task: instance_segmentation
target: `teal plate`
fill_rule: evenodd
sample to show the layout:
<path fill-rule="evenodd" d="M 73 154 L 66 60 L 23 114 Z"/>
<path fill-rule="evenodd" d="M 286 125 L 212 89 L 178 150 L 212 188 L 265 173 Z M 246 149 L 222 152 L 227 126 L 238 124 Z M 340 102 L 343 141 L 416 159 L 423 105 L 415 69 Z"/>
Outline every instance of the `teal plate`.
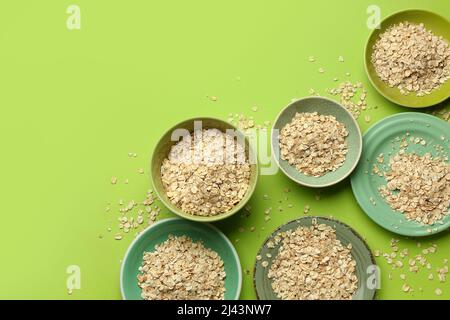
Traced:
<path fill-rule="evenodd" d="M 218 253 L 223 261 L 226 274 L 225 283 L 225 300 L 235 300 L 239 299 L 242 283 L 242 275 L 240 261 L 236 251 L 231 243 L 223 233 L 213 226 L 178 218 L 173 218 L 160 221 L 149 227 L 132 242 L 126 254 L 122 265 L 120 277 L 120 282 L 122 298 L 126 300 L 142 300 L 141 295 L 141 291 L 137 284 L 138 269 L 141 265 L 144 252 L 149 252 L 154 251 L 155 246 L 167 240 L 169 235 L 180 236 L 185 235 L 189 237 L 194 241 L 202 241 L 204 245 Z"/>
<path fill-rule="evenodd" d="M 405 236 L 422 237 L 441 232 L 450 228 L 450 214 L 434 225 L 423 225 L 413 221 L 407 220 L 403 214 L 392 209 L 379 194 L 378 188 L 386 182 L 385 178 L 372 173 L 373 166 L 376 162 L 382 169 L 386 169 L 386 165 L 389 161 L 389 157 L 399 151 L 399 142 L 395 141 L 398 137 L 402 137 L 409 133 L 410 137 L 418 137 L 423 139 L 428 143 L 424 146 L 410 143 L 405 152 L 415 152 L 420 155 L 430 152 L 434 157 L 438 155 L 436 149 L 432 146 L 441 145 L 447 157 L 449 152 L 450 128 L 449 124 L 431 115 L 421 113 L 409 112 L 394 115 L 384 119 L 377 123 L 368 130 L 363 139 L 363 153 L 359 164 L 351 178 L 351 185 L 355 198 L 363 210 L 371 219 L 384 228 L 392 232 Z M 383 152 L 385 156 L 385 165 L 379 165 L 376 159 Z"/>
<path fill-rule="evenodd" d="M 284 174 L 297 183 L 304 186 L 315 188 L 321 188 L 330 186 L 336 184 L 349 176 L 356 167 L 360 158 L 362 150 L 362 136 L 358 124 L 348 110 L 338 103 L 330 99 L 321 97 L 306 97 L 292 103 L 281 111 L 274 123 L 271 136 L 271 142 L 272 154 L 276 162 Z M 348 146 L 348 152 L 345 160 L 342 166 L 335 171 L 326 174 L 320 177 L 314 177 L 305 175 L 301 173 L 294 167 L 280 157 L 279 134 L 280 130 L 287 124 L 291 122 L 296 113 L 307 113 L 316 112 L 321 115 L 329 115 L 333 116 L 340 122 L 344 124 L 349 133 L 346 139 Z"/>
<path fill-rule="evenodd" d="M 272 288 L 271 281 L 268 277 L 268 272 L 270 268 L 272 261 L 278 254 L 279 245 L 269 249 L 266 244 L 275 237 L 278 233 L 296 229 L 300 226 L 311 227 L 313 219 L 316 219 L 318 224 L 325 224 L 330 226 L 335 229 L 337 238 L 342 244 L 346 246 L 350 243 L 352 244 L 352 249 L 351 253 L 356 262 L 356 274 L 358 278 L 358 288 L 353 296 L 352 300 L 371 300 L 375 298 L 376 290 L 376 282 L 373 282 L 371 277 L 379 270 L 368 246 L 361 236 L 349 226 L 337 220 L 323 217 L 306 217 L 291 221 L 281 226 L 272 233 L 267 239 L 257 254 L 264 258 L 260 261 L 255 261 L 254 276 L 254 286 L 258 300 L 279 300 Z M 260 263 L 265 260 L 269 262 L 269 266 L 265 268 Z M 268 254 L 272 255 L 270 259 L 266 258 Z M 378 280 L 380 275 L 378 274 Z"/>

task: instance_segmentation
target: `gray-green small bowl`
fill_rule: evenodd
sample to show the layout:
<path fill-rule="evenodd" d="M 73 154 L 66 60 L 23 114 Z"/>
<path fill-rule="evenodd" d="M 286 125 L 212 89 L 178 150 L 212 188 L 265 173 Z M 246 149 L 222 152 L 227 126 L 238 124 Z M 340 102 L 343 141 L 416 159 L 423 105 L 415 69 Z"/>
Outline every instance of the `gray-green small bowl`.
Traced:
<path fill-rule="evenodd" d="M 272 248 L 266 247 L 269 240 L 273 241 L 274 237 L 280 232 L 285 232 L 289 230 L 293 230 L 301 226 L 308 227 L 312 225 L 312 220 L 316 219 L 318 224 L 325 224 L 332 227 L 336 232 L 337 239 L 346 247 L 350 242 L 352 246 L 351 254 L 356 262 L 356 273 L 358 280 L 358 288 L 351 299 L 356 300 L 373 300 L 376 293 L 377 282 L 371 280 L 380 280 L 377 267 L 373 256 L 368 246 L 361 236 L 349 226 L 337 220 L 323 217 L 306 217 L 291 221 L 281 226 L 270 235 L 264 243 L 258 253 L 262 258 L 260 261 L 256 260 L 254 270 L 254 286 L 258 300 L 279 300 L 276 294 L 273 290 L 271 281 L 268 277 L 268 271 L 269 271 L 273 260 L 278 254 L 279 245 Z M 266 261 L 270 264 L 265 268 L 261 265 L 262 261 Z M 268 253 L 272 258 L 267 258 Z"/>
<path fill-rule="evenodd" d="M 153 152 L 151 163 L 151 177 L 154 189 L 159 198 L 167 208 L 179 216 L 193 221 L 202 222 L 212 222 L 222 220 L 233 215 L 243 208 L 252 196 L 256 186 L 258 175 L 258 163 L 256 155 L 251 146 L 248 139 L 234 126 L 224 121 L 213 118 L 196 118 L 184 121 L 176 125 L 167 131 L 158 142 Z M 247 159 L 252 159 L 251 166 L 251 173 L 249 185 L 247 192 L 244 197 L 233 209 L 228 212 L 209 217 L 199 216 L 184 212 L 179 208 L 173 204 L 167 196 L 161 178 L 161 165 L 164 159 L 167 157 L 172 146 L 179 141 L 172 141 L 172 133 L 177 129 L 185 129 L 192 133 L 194 130 L 194 121 L 202 121 L 202 129 L 218 129 L 224 132 L 228 129 L 234 129 L 237 135 L 245 139 L 245 148 Z"/>
<path fill-rule="evenodd" d="M 272 130 L 271 139 L 272 154 L 275 160 L 284 174 L 297 183 L 304 186 L 315 188 L 321 188 L 330 186 L 338 183 L 348 177 L 356 167 L 361 156 L 362 150 L 362 137 L 358 123 L 347 109 L 333 100 L 321 97 L 308 97 L 295 101 L 282 110 L 276 119 Z M 335 171 L 326 174 L 320 177 L 314 177 L 305 175 L 301 173 L 294 167 L 280 157 L 279 133 L 282 128 L 291 121 L 297 112 L 300 113 L 309 113 L 316 112 L 322 115 L 333 115 L 337 120 L 345 125 L 349 133 L 346 139 L 348 146 L 348 153 L 342 166 Z"/>

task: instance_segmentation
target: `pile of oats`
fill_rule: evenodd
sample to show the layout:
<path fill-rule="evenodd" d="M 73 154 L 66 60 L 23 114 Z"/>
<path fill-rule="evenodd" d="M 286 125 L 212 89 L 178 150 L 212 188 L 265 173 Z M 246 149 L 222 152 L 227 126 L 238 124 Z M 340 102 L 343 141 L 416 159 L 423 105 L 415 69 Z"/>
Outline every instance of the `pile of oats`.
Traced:
<path fill-rule="evenodd" d="M 425 28 L 423 24 L 418 25 L 408 22 L 404 22 L 390 27 L 385 33 L 381 34 L 373 49 L 372 62 L 379 77 L 391 87 L 396 87 L 400 90 L 402 94 L 414 93 L 418 96 L 423 96 L 438 88 L 450 78 L 450 51 L 448 42 Z"/>
<path fill-rule="evenodd" d="M 201 216 L 212 216 L 231 211 L 242 199 L 248 190 L 251 172 L 249 160 L 246 155 L 244 142 L 232 136 L 217 129 L 206 129 L 204 130 L 197 130 L 190 136 L 185 137 L 172 147 L 168 157 L 163 162 L 161 169 L 161 178 L 167 195 L 171 202 L 186 213 Z"/>
<path fill-rule="evenodd" d="M 223 300 L 225 291 L 224 282 L 226 275 L 224 269 L 224 263 L 218 254 L 212 250 L 207 248 L 200 242 L 194 242 L 189 238 L 185 236 L 175 237 L 170 235 L 167 241 L 161 244 L 156 246 L 154 252 L 144 252 L 142 265 L 139 269 L 140 274 L 137 276 L 138 284 L 142 291 L 141 295 L 143 299 L 148 300 Z"/>
<path fill-rule="evenodd" d="M 283 232 L 279 235 L 281 242 L 278 253 L 271 265 L 268 276 L 272 281 L 272 287 L 278 298 L 285 300 L 350 300 L 358 287 L 358 279 L 356 275 L 356 263 L 351 254 L 352 245 L 345 246 L 338 240 L 334 229 L 324 224 L 313 223 L 311 227 L 300 227 L 292 231 Z"/>
<path fill-rule="evenodd" d="M 408 220 L 412 220 L 425 225 L 432 225 L 437 222 L 442 221 L 445 216 L 449 214 L 450 198 L 450 165 L 447 160 L 439 157 L 434 158 L 428 153 L 423 156 L 420 156 L 414 153 L 406 153 L 402 150 L 397 154 L 390 158 L 390 169 L 383 174 L 388 183 L 379 188 L 380 194 L 394 210 L 403 213 Z"/>
<path fill-rule="evenodd" d="M 287 161 L 300 172 L 309 176 L 319 177 L 337 169 L 344 163 L 348 150 L 348 146 L 345 139 L 349 134 L 344 124 L 338 122 L 334 116 L 320 115 L 316 112 L 313 113 L 297 113 L 290 123 L 283 127 L 280 132 L 279 139 L 282 159 Z"/>

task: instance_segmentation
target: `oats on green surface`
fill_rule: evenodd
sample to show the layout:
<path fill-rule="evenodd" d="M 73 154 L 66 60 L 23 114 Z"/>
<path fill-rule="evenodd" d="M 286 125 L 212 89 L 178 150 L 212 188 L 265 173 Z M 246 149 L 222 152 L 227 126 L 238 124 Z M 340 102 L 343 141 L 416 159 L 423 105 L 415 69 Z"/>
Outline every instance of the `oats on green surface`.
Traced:
<path fill-rule="evenodd" d="M 355 119 L 358 119 L 361 113 L 361 110 L 365 110 L 367 107 L 366 98 L 367 94 L 367 90 L 363 87 L 362 83 L 359 82 L 355 84 L 347 81 L 342 83 L 336 88 L 329 90 L 328 93 L 333 96 L 338 96 L 340 99 L 340 103 L 349 111 L 350 111 Z"/>

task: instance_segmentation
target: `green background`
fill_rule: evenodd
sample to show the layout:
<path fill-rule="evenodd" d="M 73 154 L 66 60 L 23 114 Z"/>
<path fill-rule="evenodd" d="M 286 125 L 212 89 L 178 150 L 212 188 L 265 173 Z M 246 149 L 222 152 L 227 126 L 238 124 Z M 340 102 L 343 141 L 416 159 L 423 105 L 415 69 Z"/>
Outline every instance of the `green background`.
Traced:
<path fill-rule="evenodd" d="M 363 82 L 368 91 L 368 105 L 379 107 L 363 113 L 359 120 L 362 130 L 389 115 L 410 110 L 392 104 L 380 96 L 369 85 L 363 66 L 364 46 L 370 32 L 366 25 L 368 5 L 379 4 L 383 17 L 399 10 L 413 7 L 427 9 L 450 17 L 450 2 L 445 0 L 324 1 L 218 1 L 204 0 L 182 1 L 60 1 L 7 1 L 0 3 L 1 171 L 2 211 L 0 239 L 0 298 L 119 299 L 119 263 L 133 237 L 132 233 L 119 242 L 112 238 L 117 228 L 116 204 L 120 199 L 141 201 L 150 185 L 148 173 L 150 156 L 156 141 L 170 126 L 187 118 L 199 116 L 213 116 L 227 119 L 229 113 L 253 115 L 257 123 L 273 119 L 292 98 L 307 96 L 311 87 L 320 93 L 334 86 L 333 77 Z M 240 214 L 216 225 L 227 234 L 236 246 L 244 269 L 252 270 L 255 256 L 265 237 L 281 223 L 302 215 L 305 204 L 312 206 L 310 214 L 331 215 L 349 224 L 366 238 L 372 249 L 387 250 L 394 235 L 380 228 L 361 211 L 353 197 L 348 180 L 334 187 L 323 190 L 320 201 L 315 199 L 316 191 L 295 185 L 280 172 L 274 176 L 262 176 L 250 204 L 252 214 L 247 218 Z M 413 277 L 407 270 L 408 282 L 416 291 L 410 295 L 401 292 L 400 272 L 379 259 L 382 270 L 382 287 L 377 297 L 386 299 L 435 298 L 434 289 L 439 286 L 443 291 L 442 299 L 450 299 L 450 284 L 427 280 L 428 271 L 424 270 Z M 430 259 L 434 267 L 441 266 L 443 258 L 449 258 L 450 240 L 447 234 L 422 240 L 423 246 L 435 242 L 439 249 Z M 66 267 L 77 264 L 81 269 L 81 289 L 68 296 L 66 286 Z M 81 7 L 81 30 L 67 30 L 67 6 L 75 3 Z M 251 275 L 244 275 L 242 299 L 255 298 Z M 408 247 L 412 253 L 419 253 L 415 240 L 400 238 L 400 248 Z M 271 222 L 264 223 L 264 209 L 270 206 L 274 208 Z M 114 187 L 110 182 L 112 175 L 120 179 Z M 128 158 L 128 152 L 137 152 L 138 158 Z M 307 62 L 310 55 L 316 56 L 316 63 Z M 260 108 L 256 114 L 250 110 L 255 104 Z M 366 114 L 371 116 L 370 124 L 363 121 Z M 345 57 L 345 63 L 338 63 L 339 54 Z M 104 212 L 108 202 L 112 203 L 110 212 Z M 323 75 L 317 71 L 321 66 L 327 71 Z M 284 207 L 283 214 L 276 211 L 279 205 Z M 206 96 L 217 96 L 218 101 L 212 101 Z M 145 168 L 145 174 L 138 174 L 139 168 Z M 263 200 L 263 194 L 268 194 L 271 200 Z M 282 192 L 286 187 L 292 190 L 289 194 Z M 393 273 L 393 280 L 388 280 L 388 272 Z M 172 216 L 163 209 L 163 217 Z M 253 232 L 247 231 L 252 225 L 257 229 Z"/>

